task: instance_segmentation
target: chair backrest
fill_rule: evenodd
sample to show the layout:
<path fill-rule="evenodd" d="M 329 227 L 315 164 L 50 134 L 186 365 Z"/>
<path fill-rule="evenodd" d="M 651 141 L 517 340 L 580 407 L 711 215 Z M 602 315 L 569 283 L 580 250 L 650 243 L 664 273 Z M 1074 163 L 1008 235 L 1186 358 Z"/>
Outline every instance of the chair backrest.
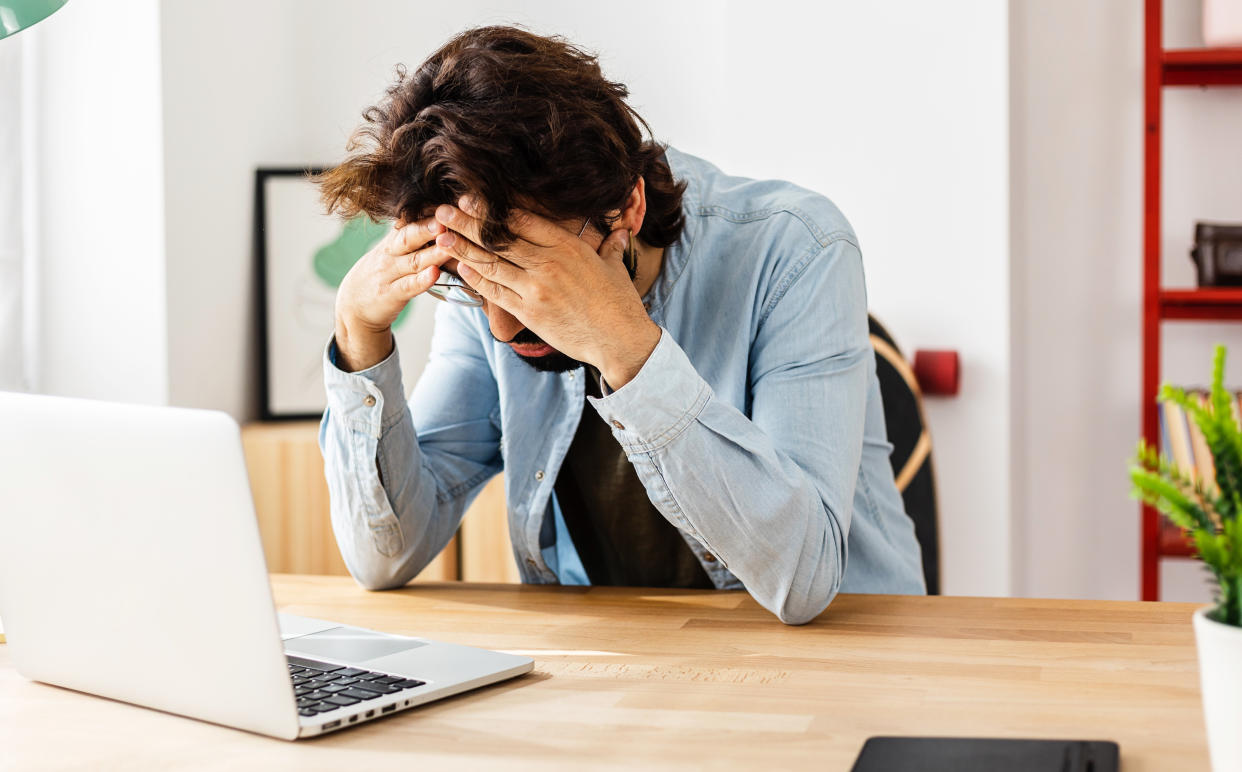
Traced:
<path fill-rule="evenodd" d="M 922 551 L 923 568 L 928 594 L 940 594 L 938 511 L 932 463 L 930 434 L 922 411 L 922 395 L 912 370 L 889 333 L 874 317 L 869 316 L 870 336 L 875 351 L 877 372 L 884 409 L 888 438 L 893 447 L 891 461 L 898 488 L 902 495 L 906 511 L 914 522 L 916 535 Z"/>

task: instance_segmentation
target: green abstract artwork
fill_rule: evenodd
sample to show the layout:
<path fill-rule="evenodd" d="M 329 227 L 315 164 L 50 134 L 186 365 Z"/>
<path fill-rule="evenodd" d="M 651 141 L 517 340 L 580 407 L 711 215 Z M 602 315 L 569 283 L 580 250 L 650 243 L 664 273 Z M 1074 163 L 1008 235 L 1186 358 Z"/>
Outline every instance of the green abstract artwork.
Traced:
<path fill-rule="evenodd" d="M 335 239 L 315 250 L 313 258 L 313 270 L 316 276 L 332 289 L 338 288 L 345 276 L 355 263 L 383 238 L 392 224 L 388 222 L 377 223 L 365 214 L 360 214 L 344 224 Z M 408 316 L 412 306 L 412 302 L 403 309 L 394 322 L 394 328 L 399 327 Z"/>

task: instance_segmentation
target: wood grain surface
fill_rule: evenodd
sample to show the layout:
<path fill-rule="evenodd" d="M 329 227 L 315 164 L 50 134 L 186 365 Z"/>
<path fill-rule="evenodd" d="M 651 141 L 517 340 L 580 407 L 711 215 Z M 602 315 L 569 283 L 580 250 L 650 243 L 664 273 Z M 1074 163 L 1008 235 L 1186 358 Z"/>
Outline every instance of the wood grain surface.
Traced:
<path fill-rule="evenodd" d="M 742 592 L 423 583 L 384 593 L 365 593 L 346 577 L 273 576 L 274 595 L 281 610 L 395 632 L 528 654 L 537 661 L 533 674 L 319 739 L 292 744 L 28 682 L 15 673 L 0 645 L 0 768 L 518 769 L 581 768 L 847 770 L 867 736 L 893 734 L 1108 739 L 1120 742 L 1125 772 L 1208 769 L 1191 620 L 1193 604 L 938 597 L 840 596 L 823 616 L 804 627 L 785 627 Z M 135 674 L 139 677 L 195 677 L 192 665 L 185 674 Z"/>

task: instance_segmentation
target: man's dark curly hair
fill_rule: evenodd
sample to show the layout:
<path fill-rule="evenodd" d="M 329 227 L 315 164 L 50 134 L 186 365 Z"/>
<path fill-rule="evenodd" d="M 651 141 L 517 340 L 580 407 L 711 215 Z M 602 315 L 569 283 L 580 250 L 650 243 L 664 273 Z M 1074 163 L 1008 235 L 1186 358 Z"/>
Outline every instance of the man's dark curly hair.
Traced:
<path fill-rule="evenodd" d="M 589 218 L 606 234 L 614 223 L 607 215 L 623 206 L 640 175 L 645 181 L 647 212 L 638 238 L 654 247 L 667 247 L 679 237 L 684 223 L 680 204 L 686 183 L 674 181 L 661 145 L 643 136 L 652 132 L 644 120 L 625 102 L 629 89 L 602 76 L 597 57 L 558 37 L 543 37 L 515 27 L 491 26 L 463 31 L 434 53 L 409 78 L 403 64 L 396 67 L 396 80 L 379 104 L 368 108 L 345 148 L 350 154 L 340 165 L 314 178 L 328 212 L 352 217 L 363 211 L 375 220 L 424 217 L 440 203 L 455 204 L 464 193 L 479 197 L 486 211 L 482 232 L 483 245 L 496 250 L 516 239 L 506 223 L 513 208 L 526 208 L 554 220 Z"/>

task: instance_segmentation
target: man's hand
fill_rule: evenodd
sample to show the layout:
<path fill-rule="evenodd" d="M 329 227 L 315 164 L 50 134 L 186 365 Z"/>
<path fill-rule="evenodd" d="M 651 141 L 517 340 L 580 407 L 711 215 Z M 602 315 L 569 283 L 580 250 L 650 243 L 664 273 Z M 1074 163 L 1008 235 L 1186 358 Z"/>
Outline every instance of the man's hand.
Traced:
<path fill-rule="evenodd" d="M 445 205 L 438 207 L 434 218 L 448 230 L 436 237 L 436 243 L 458 260 L 457 270 L 462 279 L 486 299 L 514 316 L 546 343 L 569 357 L 595 366 L 611 389 L 619 389 L 637 374 L 660 339 L 660 330 L 647 314 L 622 260 L 628 237 L 627 231 L 614 231 L 603 242 L 597 252 L 575 234 L 542 217 L 526 211 L 515 211 L 508 225 L 519 239 L 497 254 L 480 247 L 479 220 L 469 212 L 479 213 L 469 199 L 461 200 L 462 208 Z"/>
<path fill-rule="evenodd" d="M 407 224 L 398 219 L 391 232 L 356 263 L 343 279 L 337 293 L 335 307 L 335 337 L 338 353 L 337 365 L 345 371 L 354 372 L 374 366 L 389 356 L 393 348 L 391 326 L 409 300 L 425 291 L 439 279 L 441 267 L 453 259 L 452 254 L 433 245 L 434 239 L 446 229 L 432 217 Z"/>

